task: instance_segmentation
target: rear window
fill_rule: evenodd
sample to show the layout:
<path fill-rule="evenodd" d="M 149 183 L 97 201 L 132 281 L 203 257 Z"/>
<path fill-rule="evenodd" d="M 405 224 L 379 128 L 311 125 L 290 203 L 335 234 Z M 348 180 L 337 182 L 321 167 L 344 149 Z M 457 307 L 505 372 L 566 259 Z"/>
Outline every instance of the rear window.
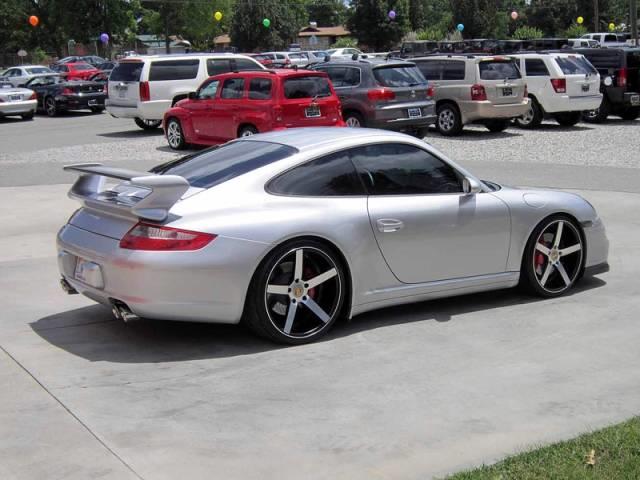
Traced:
<path fill-rule="evenodd" d="M 250 80 L 249 89 L 249 99 L 256 100 L 266 100 L 271 98 L 272 80 L 265 78 L 255 78 Z"/>
<path fill-rule="evenodd" d="M 71 65 L 72 69 L 77 70 L 90 70 L 94 68 L 93 66 L 86 64 L 80 64 L 76 65 Z"/>
<path fill-rule="evenodd" d="M 443 80 L 464 80 L 465 76 L 465 63 L 462 61 L 442 61 L 443 68 L 442 77 Z"/>
<path fill-rule="evenodd" d="M 331 91 L 328 78 L 319 76 L 305 76 L 286 79 L 284 83 L 284 92 L 285 98 L 290 99 L 310 98 L 331 96 Z"/>
<path fill-rule="evenodd" d="M 424 61 L 420 62 L 416 62 L 420 70 L 424 77 L 428 80 L 439 80 L 441 71 L 440 66 L 440 62 L 436 61 Z"/>
<path fill-rule="evenodd" d="M 595 68 L 583 57 L 575 57 L 560 57 L 555 59 L 557 64 L 565 75 L 572 75 L 577 74 L 581 75 L 592 74 L 596 74 L 597 72 Z"/>
<path fill-rule="evenodd" d="M 374 68 L 373 73 L 376 80 L 380 85 L 388 87 L 411 87 L 427 83 L 424 77 L 417 67 L 413 66 L 391 66 L 389 67 Z"/>
<path fill-rule="evenodd" d="M 191 186 L 201 188 L 210 188 L 264 166 L 291 156 L 299 152 L 292 147 L 275 143 L 255 141 L 238 141 L 225 144 L 220 147 L 199 152 L 159 166 L 151 170 L 152 173 L 175 175 L 183 176 Z"/>
<path fill-rule="evenodd" d="M 196 78 L 198 71 L 199 63 L 199 59 L 189 59 L 185 60 L 154 61 L 151 64 L 149 76 L 149 81 L 183 80 Z"/>
<path fill-rule="evenodd" d="M 235 71 L 243 71 L 262 70 L 262 68 L 253 61 L 248 59 L 242 58 L 236 58 L 235 61 Z"/>
<path fill-rule="evenodd" d="M 543 60 L 539 59 L 525 59 L 525 70 L 527 76 L 549 76 L 548 70 Z"/>
<path fill-rule="evenodd" d="M 479 64 L 480 78 L 484 80 L 516 79 L 521 78 L 520 72 L 515 63 L 515 62 L 507 60 L 493 60 L 491 61 L 481 61 Z"/>
<path fill-rule="evenodd" d="M 110 80 L 113 81 L 132 82 L 136 82 L 140 80 L 141 72 L 144 64 L 141 62 L 122 62 L 117 64 L 113 70 L 110 75 Z"/>

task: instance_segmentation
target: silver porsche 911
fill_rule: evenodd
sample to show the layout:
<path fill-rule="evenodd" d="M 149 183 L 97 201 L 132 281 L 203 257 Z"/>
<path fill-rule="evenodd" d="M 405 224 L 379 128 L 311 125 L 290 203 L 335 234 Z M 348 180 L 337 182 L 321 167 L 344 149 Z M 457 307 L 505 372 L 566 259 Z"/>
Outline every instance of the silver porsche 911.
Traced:
<path fill-rule="evenodd" d="M 553 298 L 567 292 L 583 275 L 607 271 L 608 242 L 603 224 L 591 204 L 576 194 L 545 190 L 516 189 L 482 181 L 421 140 L 403 134 L 369 129 L 307 128 L 268 133 L 239 139 L 156 167 L 147 173 L 89 164 L 65 166 L 80 175 L 68 194 L 83 204 L 58 234 L 58 255 L 63 287 L 69 293 L 79 292 L 96 301 L 111 307 L 116 317 L 231 323 L 244 322 L 257 333 L 275 341 L 295 344 L 312 341 L 325 334 L 339 317 L 348 317 L 377 308 L 435 298 L 522 285 L 535 294 Z M 106 179 L 120 181 L 106 187 Z"/>

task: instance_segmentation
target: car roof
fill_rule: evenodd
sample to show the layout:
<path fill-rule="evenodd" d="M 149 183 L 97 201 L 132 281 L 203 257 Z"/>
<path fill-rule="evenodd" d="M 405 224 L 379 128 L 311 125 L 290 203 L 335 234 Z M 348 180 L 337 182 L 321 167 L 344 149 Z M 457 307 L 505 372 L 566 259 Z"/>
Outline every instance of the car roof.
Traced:
<path fill-rule="evenodd" d="M 368 65 L 375 67 L 384 65 L 391 66 L 414 66 L 413 59 L 411 61 L 407 61 L 399 59 L 388 59 L 373 57 L 370 58 L 360 58 L 357 60 L 333 60 L 326 62 L 321 62 L 315 65 L 318 66 L 326 65 L 337 66 L 357 66 Z"/>
<path fill-rule="evenodd" d="M 319 76 L 326 76 L 326 73 L 314 70 L 298 69 L 262 69 L 260 70 L 249 70 L 234 72 L 229 72 L 216 75 L 208 78 L 214 77 L 223 79 L 226 78 L 239 76 L 248 77 L 263 77 L 267 76 L 286 77 L 290 77 L 310 75 Z"/>
<path fill-rule="evenodd" d="M 246 55 L 227 52 L 212 52 L 208 53 L 204 52 L 196 52 L 194 53 L 185 53 L 165 54 L 143 55 L 134 55 L 124 58 L 119 61 L 134 61 L 160 59 L 165 58 L 174 59 L 201 57 L 237 58 L 238 57 L 243 58 L 248 56 Z"/>

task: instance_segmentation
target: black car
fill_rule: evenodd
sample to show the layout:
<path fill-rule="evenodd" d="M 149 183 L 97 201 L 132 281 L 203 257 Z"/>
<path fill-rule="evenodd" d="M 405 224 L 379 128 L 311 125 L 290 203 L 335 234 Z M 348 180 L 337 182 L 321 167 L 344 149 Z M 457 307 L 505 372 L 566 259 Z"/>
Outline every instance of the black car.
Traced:
<path fill-rule="evenodd" d="M 640 48 L 584 48 L 573 50 L 585 56 L 598 71 L 601 77 L 601 85 L 600 90 L 603 95 L 602 104 L 598 110 L 586 112 L 583 116 L 585 121 L 596 123 L 603 122 L 610 115 L 619 116 L 626 120 L 634 120 L 640 116 Z"/>
<path fill-rule="evenodd" d="M 85 81 L 68 81 L 62 78 L 58 75 L 44 75 L 33 78 L 25 84 L 25 88 L 31 89 L 37 93 L 38 104 L 38 108 L 44 111 L 48 116 L 54 116 L 63 111 L 89 109 L 95 113 L 102 112 L 105 108 L 105 100 L 106 96 L 103 85 L 97 82 Z"/>
<path fill-rule="evenodd" d="M 107 61 L 96 66 L 100 71 L 89 78 L 89 80 L 98 82 L 103 84 L 107 82 L 110 74 L 117 64 L 117 62 Z"/>
<path fill-rule="evenodd" d="M 421 57 L 432 53 L 439 52 L 438 42 L 434 41 L 422 40 L 417 40 L 415 41 L 406 41 L 402 43 L 398 57 L 402 58 Z"/>

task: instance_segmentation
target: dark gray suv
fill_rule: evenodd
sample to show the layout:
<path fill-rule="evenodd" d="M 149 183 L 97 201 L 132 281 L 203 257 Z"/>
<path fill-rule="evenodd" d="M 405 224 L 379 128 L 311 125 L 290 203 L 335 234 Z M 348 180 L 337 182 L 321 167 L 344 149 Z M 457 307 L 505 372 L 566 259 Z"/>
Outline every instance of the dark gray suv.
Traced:
<path fill-rule="evenodd" d="M 425 135 L 428 125 L 435 123 L 435 103 L 432 98 L 433 92 L 419 69 L 413 63 L 397 60 L 369 59 L 361 59 L 349 61 L 330 61 L 313 66 L 314 70 L 326 72 L 329 76 L 342 104 L 343 117 L 348 127 L 366 127 L 417 131 L 419 135 Z"/>

